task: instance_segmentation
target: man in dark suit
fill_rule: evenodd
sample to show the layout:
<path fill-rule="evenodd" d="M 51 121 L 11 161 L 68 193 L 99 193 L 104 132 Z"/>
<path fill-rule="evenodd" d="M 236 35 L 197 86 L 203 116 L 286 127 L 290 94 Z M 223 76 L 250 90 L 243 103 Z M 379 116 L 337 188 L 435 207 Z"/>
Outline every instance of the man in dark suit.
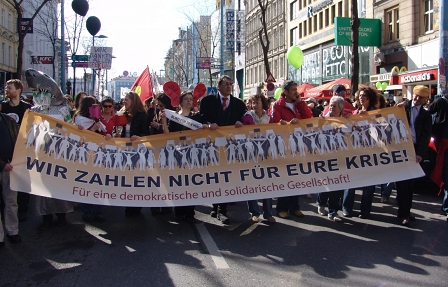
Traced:
<path fill-rule="evenodd" d="M 202 99 L 200 108 L 200 112 L 203 116 L 203 120 L 209 124 L 210 129 L 215 129 L 221 126 L 229 126 L 242 127 L 241 119 L 246 112 L 246 107 L 243 101 L 231 95 L 232 89 L 232 80 L 229 76 L 223 75 L 218 80 L 218 94 L 213 96 L 207 96 Z M 221 203 L 219 204 L 213 204 L 213 209 L 210 214 L 212 217 L 217 218 L 225 224 L 229 224 L 229 220 L 227 216 L 227 203 Z"/>
<path fill-rule="evenodd" d="M 416 154 L 416 159 L 418 163 L 421 163 L 423 159 L 427 154 L 428 145 L 430 141 L 432 124 L 432 119 L 430 113 L 423 108 L 427 101 L 430 94 L 430 90 L 428 87 L 421 85 L 416 85 L 413 90 L 413 96 L 412 101 L 406 102 L 403 106 L 406 112 L 408 120 Z M 412 206 L 413 190 L 412 192 L 413 184 L 413 179 L 403 180 L 405 181 L 396 182 L 398 205 L 398 217 L 402 220 L 401 224 L 407 226 L 409 225 L 411 217 L 410 212 Z"/>

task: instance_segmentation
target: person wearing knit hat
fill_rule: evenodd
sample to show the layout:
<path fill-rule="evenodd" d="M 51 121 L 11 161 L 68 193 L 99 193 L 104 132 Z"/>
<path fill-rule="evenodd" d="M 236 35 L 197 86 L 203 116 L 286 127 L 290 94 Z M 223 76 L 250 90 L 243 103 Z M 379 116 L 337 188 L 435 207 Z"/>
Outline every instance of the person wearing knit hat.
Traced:
<path fill-rule="evenodd" d="M 407 101 L 403 106 L 406 113 L 415 150 L 417 163 L 422 163 L 423 159 L 426 158 L 427 154 L 428 145 L 430 141 L 432 129 L 432 118 L 430 113 L 423 108 L 428 99 L 430 94 L 430 90 L 428 87 L 421 85 L 416 85 L 413 90 L 413 96 L 412 101 Z M 412 217 L 411 216 L 410 211 L 412 206 L 413 190 L 413 179 L 409 179 L 402 181 L 396 182 L 398 209 L 398 216 L 400 219 L 403 226 L 408 226 Z"/>
<path fill-rule="evenodd" d="M 430 94 L 430 90 L 427 86 L 421 85 L 416 85 L 413 90 L 413 94 L 414 96 L 417 95 L 420 97 L 425 98 L 427 100 L 429 98 Z M 414 101 L 414 98 L 413 99 Z"/>

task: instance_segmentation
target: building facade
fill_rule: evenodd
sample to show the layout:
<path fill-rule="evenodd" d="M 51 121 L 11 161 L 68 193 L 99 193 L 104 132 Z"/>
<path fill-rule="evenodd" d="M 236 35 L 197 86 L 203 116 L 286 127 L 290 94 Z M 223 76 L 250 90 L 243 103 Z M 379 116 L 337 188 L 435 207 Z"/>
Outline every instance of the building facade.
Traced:
<path fill-rule="evenodd" d="M 22 79 L 25 84 L 24 90 L 27 90 L 26 82 L 24 76 L 24 72 L 30 68 L 40 71 L 51 77 L 60 85 L 61 73 L 61 47 L 60 30 L 59 1 L 49 1 L 40 11 L 33 21 L 33 28 L 32 33 L 28 32 L 24 39 L 24 43 L 22 75 Z M 35 12 L 34 4 L 29 0 L 23 2 L 23 18 L 31 18 Z M 64 56 L 63 70 L 65 74 L 65 79 L 67 79 L 68 69 L 68 64 L 67 57 Z M 70 50 L 66 47 L 65 51 Z"/>
<path fill-rule="evenodd" d="M 383 0 L 373 2 L 373 17 L 383 19 L 382 46 L 374 50 L 371 82 L 374 86 L 378 82 L 387 84 L 386 92 L 400 101 L 402 97 L 412 98 L 412 90 L 415 85 L 423 84 L 431 88 L 431 98 L 438 94 L 437 85 L 438 76 L 439 48 L 440 42 L 438 37 L 439 25 L 439 5 L 441 0 Z"/>
<path fill-rule="evenodd" d="M 287 13 L 288 17 L 288 47 L 297 46 L 303 50 L 304 58 L 301 68 L 297 69 L 288 64 L 288 76 L 300 84 L 307 83 L 317 86 L 322 84 L 342 77 L 351 78 L 351 50 L 349 46 L 338 46 L 334 44 L 335 17 L 351 17 L 350 7 L 352 1 L 344 0 L 288 0 L 288 9 Z M 371 58 L 373 47 L 359 47 L 359 83 L 368 84 L 371 64 Z M 358 15 L 360 18 L 369 17 L 368 13 L 369 7 L 365 0 L 358 0 Z"/>
<path fill-rule="evenodd" d="M 1 17 L 0 24 L 0 94 L 4 94 L 4 88 L 7 80 L 11 79 L 16 70 L 17 61 L 16 60 L 17 56 L 18 42 L 17 27 L 16 23 L 17 19 L 17 14 L 13 7 L 8 1 L 2 0 L 0 2 Z"/>

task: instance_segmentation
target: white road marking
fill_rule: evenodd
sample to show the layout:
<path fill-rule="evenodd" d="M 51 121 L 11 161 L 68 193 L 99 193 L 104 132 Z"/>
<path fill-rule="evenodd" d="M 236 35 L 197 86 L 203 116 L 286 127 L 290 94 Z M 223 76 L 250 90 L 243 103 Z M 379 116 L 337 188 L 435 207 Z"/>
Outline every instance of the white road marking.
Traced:
<path fill-rule="evenodd" d="M 257 223 L 255 224 L 253 224 L 248 228 L 239 235 L 241 236 L 247 235 L 249 234 L 258 227 L 259 224 Z"/>
<path fill-rule="evenodd" d="M 230 268 L 219 250 L 216 244 L 203 223 L 195 225 L 203 241 L 217 268 L 218 269 L 228 269 Z"/>
<path fill-rule="evenodd" d="M 60 270 L 76 267 L 82 265 L 81 263 L 63 263 L 57 262 L 53 260 L 45 258 L 55 269 Z"/>

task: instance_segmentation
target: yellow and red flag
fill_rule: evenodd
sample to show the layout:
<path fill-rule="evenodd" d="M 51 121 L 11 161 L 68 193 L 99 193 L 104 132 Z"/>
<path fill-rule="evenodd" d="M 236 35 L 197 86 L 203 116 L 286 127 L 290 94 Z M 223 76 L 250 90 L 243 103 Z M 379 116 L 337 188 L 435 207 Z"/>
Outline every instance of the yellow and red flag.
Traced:
<path fill-rule="evenodd" d="M 133 84 L 130 90 L 136 92 L 139 96 L 142 102 L 145 102 L 146 100 L 154 96 L 151 77 L 148 66 L 146 68 Z"/>

